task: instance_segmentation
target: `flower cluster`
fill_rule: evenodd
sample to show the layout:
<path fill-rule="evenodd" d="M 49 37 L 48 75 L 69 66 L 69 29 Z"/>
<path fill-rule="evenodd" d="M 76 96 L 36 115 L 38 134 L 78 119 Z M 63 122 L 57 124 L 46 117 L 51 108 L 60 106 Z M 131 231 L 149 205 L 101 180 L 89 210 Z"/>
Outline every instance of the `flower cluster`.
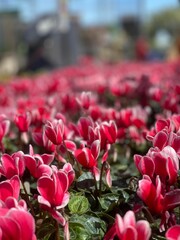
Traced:
<path fill-rule="evenodd" d="M 21 77 L 0 85 L 0 230 L 0 239 L 16 239 L 20 240 L 51 239 L 59 240 L 64 239 L 124 239 L 146 240 L 152 238 L 180 239 L 179 229 L 180 186 L 179 173 L 180 143 L 180 92 L 178 63 L 123 63 L 112 66 L 106 65 L 97 66 L 91 63 L 62 69 L 32 77 Z"/>
<path fill-rule="evenodd" d="M 180 205 L 180 190 L 178 187 L 179 156 L 180 139 L 178 133 L 179 115 L 173 115 L 168 119 L 158 119 L 153 130 L 152 128 L 150 132 L 151 133 L 147 133 L 147 138 L 151 140 L 153 145 L 145 156 L 137 155 L 137 153 L 134 157 L 135 164 L 139 171 L 144 177 L 139 181 L 139 186 L 137 192 L 138 196 L 142 199 L 152 213 L 160 215 L 162 220 L 161 223 L 161 228 L 164 229 L 173 225 L 177 221 L 174 217 L 173 209 Z"/>

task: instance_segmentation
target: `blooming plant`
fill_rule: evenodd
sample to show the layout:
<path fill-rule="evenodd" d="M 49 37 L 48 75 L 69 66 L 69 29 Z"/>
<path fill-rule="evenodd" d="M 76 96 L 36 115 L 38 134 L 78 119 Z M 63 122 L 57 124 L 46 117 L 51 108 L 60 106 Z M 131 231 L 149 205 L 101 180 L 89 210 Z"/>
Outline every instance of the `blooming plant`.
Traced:
<path fill-rule="evenodd" d="M 150 226 L 148 222 L 144 220 L 140 220 L 136 222 L 135 219 L 134 212 L 132 211 L 127 211 L 123 219 L 122 218 L 119 214 L 117 214 L 115 219 L 115 223 L 113 226 L 106 235 L 104 239 L 109 239 L 107 240 L 113 239 L 115 235 L 117 235 L 119 239 L 132 239 L 147 240 L 149 239 L 151 235 L 151 231 Z"/>
<path fill-rule="evenodd" d="M 179 63 L 123 63 L 111 66 L 106 64 L 99 66 L 90 61 L 81 65 L 70 67 L 30 77 L 19 77 L 6 83 L 1 84 L 0 105 L 0 240 L 30 240 L 41 239 L 48 240 L 75 239 L 79 240 L 102 239 L 139 240 L 158 239 L 176 240 L 180 239 L 180 177 L 179 173 L 180 145 L 180 106 Z"/>

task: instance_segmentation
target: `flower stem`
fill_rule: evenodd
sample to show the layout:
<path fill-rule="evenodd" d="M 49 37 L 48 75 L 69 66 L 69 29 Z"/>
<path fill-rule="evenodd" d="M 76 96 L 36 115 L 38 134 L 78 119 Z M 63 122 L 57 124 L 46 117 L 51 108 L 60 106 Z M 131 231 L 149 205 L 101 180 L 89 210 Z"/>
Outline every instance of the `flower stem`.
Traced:
<path fill-rule="evenodd" d="M 25 198 L 29 207 L 34 218 L 35 218 L 35 213 L 32 205 L 29 199 L 29 198 L 25 185 L 23 181 L 21 179 L 21 181 L 25 195 Z"/>
<path fill-rule="evenodd" d="M 106 162 L 103 162 L 103 163 L 101 167 L 100 177 L 99 190 L 99 198 L 101 196 L 102 188 L 102 181 L 103 173 Z"/>
<path fill-rule="evenodd" d="M 59 231 L 59 225 L 57 221 L 56 222 L 56 240 L 60 240 Z"/>
<path fill-rule="evenodd" d="M 150 223 L 154 223 L 154 220 L 149 210 L 145 207 L 143 207 L 142 210 L 144 213 L 146 217 L 149 222 Z"/>
<path fill-rule="evenodd" d="M 93 178 L 94 178 L 95 192 L 96 193 L 95 196 L 97 195 L 98 190 L 97 183 L 94 173 L 92 171 Z"/>

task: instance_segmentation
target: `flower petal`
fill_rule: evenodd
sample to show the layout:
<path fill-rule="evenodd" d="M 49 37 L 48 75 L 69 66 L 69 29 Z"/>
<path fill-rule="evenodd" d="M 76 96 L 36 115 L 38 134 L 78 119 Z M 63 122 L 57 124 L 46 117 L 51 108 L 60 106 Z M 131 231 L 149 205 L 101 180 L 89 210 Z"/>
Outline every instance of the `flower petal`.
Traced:
<path fill-rule="evenodd" d="M 138 235 L 138 239 L 141 240 L 148 240 L 150 238 L 151 234 L 151 230 L 150 226 L 148 222 L 144 220 L 141 220 L 137 222 L 136 227 Z"/>
<path fill-rule="evenodd" d="M 24 239 L 28 240 L 32 240 L 32 238 L 35 232 L 35 225 L 34 220 L 31 214 L 30 213 L 23 210 L 12 209 L 8 212 L 7 216 L 11 218 L 20 226 L 21 238 L 18 239 L 24 240 Z"/>
<path fill-rule="evenodd" d="M 165 235 L 167 240 L 180 240 L 180 225 L 175 225 L 173 226 L 167 230 L 166 234 Z"/>

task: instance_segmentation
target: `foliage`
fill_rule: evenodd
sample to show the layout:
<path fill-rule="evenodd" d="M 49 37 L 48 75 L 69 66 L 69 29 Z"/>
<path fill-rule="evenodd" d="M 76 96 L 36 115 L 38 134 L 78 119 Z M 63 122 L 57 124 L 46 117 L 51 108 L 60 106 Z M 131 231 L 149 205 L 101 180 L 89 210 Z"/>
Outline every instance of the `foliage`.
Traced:
<path fill-rule="evenodd" d="M 178 28 L 180 21 L 180 9 L 178 8 L 174 8 L 176 9 L 171 9 L 165 10 L 160 13 L 154 15 L 152 19 L 151 19 L 146 27 L 146 28 L 151 36 L 153 36 L 160 30 L 166 30 L 166 31 L 174 36 L 177 36 L 175 35 L 179 34 L 179 28 Z M 168 18 L 168 22 L 167 20 Z"/>

